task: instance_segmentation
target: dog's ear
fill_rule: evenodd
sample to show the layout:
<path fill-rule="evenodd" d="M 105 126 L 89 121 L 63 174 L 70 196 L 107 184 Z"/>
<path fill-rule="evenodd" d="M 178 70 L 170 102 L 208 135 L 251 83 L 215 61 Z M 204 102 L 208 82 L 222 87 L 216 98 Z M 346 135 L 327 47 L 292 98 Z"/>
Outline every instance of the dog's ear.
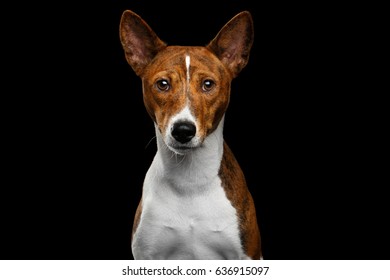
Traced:
<path fill-rule="evenodd" d="M 164 42 L 160 40 L 156 34 L 142 18 L 135 13 L 129 10 L 123 12 L 120 23 L 120 38 L 125 54 L 127 60 L 130 65 L 138 76 L 142 75 L 145 68 L 158 52 L 166 46 Z"/>
<path fill-rule="evenodd" d="M 246 65 L 248 61 L 251 47 L 252 47 L 254 34 L 253 29 L 253 23 L 251 15 L 248 11 L 243 11 L 235 16 L 221 29 L 217 35 L 206 47 L 215 54 L 231 72 L 233 77 L 236 77 L 239 73 Z"/>

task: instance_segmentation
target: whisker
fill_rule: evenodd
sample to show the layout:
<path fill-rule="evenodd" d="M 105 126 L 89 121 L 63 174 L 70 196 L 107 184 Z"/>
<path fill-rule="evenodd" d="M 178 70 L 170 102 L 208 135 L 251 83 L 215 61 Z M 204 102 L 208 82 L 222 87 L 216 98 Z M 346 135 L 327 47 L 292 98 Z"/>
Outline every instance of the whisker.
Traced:
<path fill-rule="evenodd" d="M 172 152 L 167 146 L 166 148 L 171 154 L 170 160 L 171 159 L 176 156 L 176 153 Z"/>
<path fill-rule="evenodd" d="M 154 139 L 156 139 L 156 136 L 153 136 L 146 145 L 144 149 L 146 150 L 147 148 Z"/>
<path fill-rule="evenodd" d="M 182 154 L 182 159 L 181 160 L 178 164 L 179 167 L 184 161 L 186 157 L 186 154 L 184 154 L 183 156 Z"/>

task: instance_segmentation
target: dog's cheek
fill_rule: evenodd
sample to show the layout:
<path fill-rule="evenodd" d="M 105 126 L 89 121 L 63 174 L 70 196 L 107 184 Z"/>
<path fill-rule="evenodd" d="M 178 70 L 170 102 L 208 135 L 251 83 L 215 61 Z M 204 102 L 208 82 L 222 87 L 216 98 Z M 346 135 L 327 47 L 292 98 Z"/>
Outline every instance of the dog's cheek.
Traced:
<path fill-rule="evenodd" d="M 215 94 L 207 99 L 207 108 L 209 108 L 207 120 L 208 120 L 207 127 L 207 133 L 209 134 L 213 132 L 217 127 L 228 108 L 230 96 L 230 84 L 227 83 L 223 85 L 222 84 L 217 94 Z"/>
<path fill-rule="evenodd" d="M 158 108 L 156 112 L 156 119 L 158 127 L 158 128 L 160 132 L 163 136 L 165 139 L 166 133 L 168 120 L 167 119 L 167 115 L 165 111 L 160 108 Z"/>
<path fill-rule="evenodd" d="M 156 104 L 153 103 L 155 102 L 151 102 L 150 99 L 144 97 L 144 103 L 146 110 L 147 111 L 149 115 L 155 123 L 157 123 L 156 112 Z"/>
<path fill-rule="evenodd" d="M 145 106 L 149 114 L 154 122 L 157 126 L 159 130 L 162 135 L 165 135 L 165 133 L 167 125 L 167 114 L 162 108 L 156 101 L 152 99 L 148 99 L 148 101 L 145 100 Z"/>
<path fill-rule="evenodd" d="M 208 113 L 206 119 L 205 117 L 206 124 L 205 122 L 206 131 L 207 135 L 211 134 L 218 126 L 223 116 L 227 106 L 228 105 L 222 104 L 217 105 L 215 102 L 214 104 L 210 104 L 210 108 L 211 108 Z"/>
<path fill-rule="evenodd" d="M 153 85 L 147 81 L 144 81 L 143 88 L 143 99 L 145 107 L 148 113 L 154 122 L 158 124 L 160 123 L 161 113 L 161 108 L 164 104 L 164 100 L 163 95 L 161 95 L 153 90 Z"/>

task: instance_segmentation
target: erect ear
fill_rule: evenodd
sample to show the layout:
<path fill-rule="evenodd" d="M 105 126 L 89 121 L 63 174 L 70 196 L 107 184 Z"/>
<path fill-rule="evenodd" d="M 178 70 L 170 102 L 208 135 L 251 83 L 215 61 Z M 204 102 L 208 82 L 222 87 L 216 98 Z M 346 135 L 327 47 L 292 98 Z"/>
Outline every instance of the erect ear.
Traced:
<path fill-rule="evenodd" d="M 248 11 L 243 11 L 235 16 L 221 29 L 217 35 L 206 47 L 215 54 L 231 72 L 233 77 L 236 77 L 239 73 L 246 65 L 248 61 L 251 47 L 252 47 L 254 34 L 253 33 L 253 23 L 251 15 Z"/>
<path fill-rule="evenodd" d="M 141 75 L 145 68 L 158 52 L 166 46 L 164 42 L 160 40 L 156 34 L 142 18 L 135 13 L 129 10 L 123 12 L 120 23 L 120 38 L 125 54 L 127 60 L 137 75 Z"/>

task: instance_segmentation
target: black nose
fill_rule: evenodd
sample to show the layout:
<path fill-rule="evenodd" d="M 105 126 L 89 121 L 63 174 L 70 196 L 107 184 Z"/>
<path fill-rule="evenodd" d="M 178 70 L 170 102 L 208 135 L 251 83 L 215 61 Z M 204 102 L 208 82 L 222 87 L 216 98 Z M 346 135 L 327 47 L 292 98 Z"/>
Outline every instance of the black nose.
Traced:
<path fill-rule="evenodd" d="M 178 122 L 180 123 L 175 123 L 173 127 L 172 133 L 171 133 L 174 138 L 181 143 L 183 143 L 183 144 L 188 142 L 195 136 L 196 132 L 196 128 L 194 124 L 187 122 Z"/>

